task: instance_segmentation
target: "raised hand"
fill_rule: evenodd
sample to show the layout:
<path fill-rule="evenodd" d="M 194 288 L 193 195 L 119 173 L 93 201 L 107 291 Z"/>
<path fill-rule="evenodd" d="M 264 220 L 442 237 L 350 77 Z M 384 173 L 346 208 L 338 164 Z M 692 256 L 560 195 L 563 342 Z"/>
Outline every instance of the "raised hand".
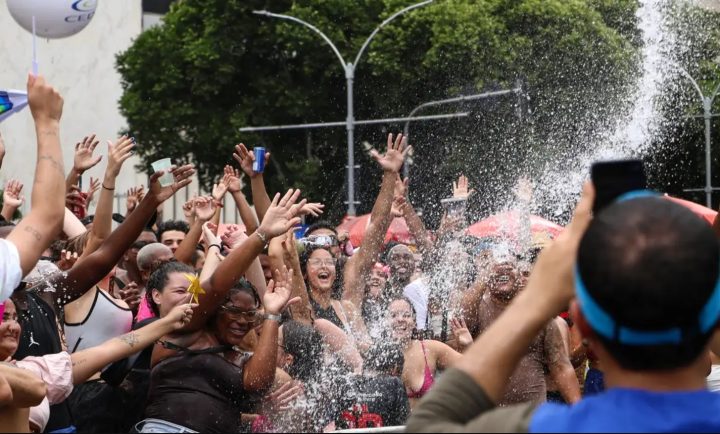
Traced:
<path fill-rule="evenodd" d="M 217 208 L 213 199 L 208 197 L 201 196 L 193 199 L 193 205 L 196 218 L 200 221 L 204 223 L 211 220 Z"/>
<path fill-rule="evenodd" d="M 225 195 L 228 190 L 227 186 L 221 181 L 218 183 L 214 184 L 213 189 L 211 194 L 213 199 L 217 202 L 222 204 L 222 201 Z"/>
<path fill-rule="evenodd" d="M 404 216 L 405 212 L 405 208 L 407 204 L 406 198 L 403 196 L 395 196 L 392 203 L 391 208 L 391 215 L 395 218 L 399 218 Z"/>
<path fill-rule="evenodd" d="M 263 305 L 267 314 L 279 315 L 289 306 L 300 301 L 300 297 L 290 298 L 292 290 L 293 270 L 288 270 L 283 266 L 282 270 L 276 269 L 274 273 L 274 280 L 270 280 L 268 284 L 267 289 L 263 297 Z"/>
<path fill-rule="evenodd" d="M 469 190 L 469 185 L 468 178 L 461 174 L 457 182 L 453 182 L 453 198 L 460 199 L 466 199 L 470 194 L 474 192 L 474 190 Z"/>
<path fill-rule="evenodd" d="M 394 188 L 394 197 L 407 197 L 408 192 L 409 188 L 409 178 L 402 180 L 401 176 L 398 173 L 397 175 Z"/>
<path fill-rule="evenodd" d="M 73 252 L 63 249 L 60 254 L 60 259 L 56 264 L 58 268 L 62 271 L 66 271 L 72 268 L 77 261 L 79 257 L 77 252 Z"/>
<path fill-rule="evenodd" d="M 203 224 L 202 229 L 203 238 L 204 238 L 206 246 L 217 245 L 221 245 L 221 240 L 215 233 L 217 230 L 217 226 L 211 222 L 208 221 Z"/>
<path fill-rule="evenodd" d="M 23 184 L 16 180 L 12 179 L 6 183 L 3 193 L 3 204 L 10 207 L 19 208 L 23 204 L 24 200 L 24 196 L 21 195 Z"/>
<path fill-rule="evenodd" d="M 193 224 L 191 223 L 194 222 L 195 217 L 194 198 L 185 202 L 182 208 L 183 209 L 183 213 L 186 220 L 189 224 Z"/>
<path fill-rule="evenodd" d="M 33 118 L 37 124 L 48 121 L 59 122 L 62 115 L 64 101 L 58 92 L 51 86 L 47 83 L 42 75 L 34 76 L 29 73 L 27 83 L 28 101 Z"/>
<path fill-rule="evenodd" d="M 403 162 L 411 147 L 407 145 L 407 138 L 400 134 L 399 133 L 393 142 L 393 135 L 389 133 L 387 143 L 387 149 L 385 155 L 380 155 L 377 150 L 373 149 L 370 152 L 371 157 L 375 159 L 384 171 L 398 173 L 403 165 Z"/>
<path fill-rule="evenodd" d="M 76 185 L 73 185 L 66 195 L 66 207 L 73 211 L 80 208 L 85 209 L 86 207 L 86 199 L 83 193 L 79 189 Z"/>
<path fill-rule="evenodd" d="M 129 282 L 123 289 L 119 289 L 118 292 L 119 298 L 126 302 L 132 311 L 137 311 L 142 300 L 138 286 L 136 282 Z"/>
<path fill-rule="evenodd" d="M 144 196 L 144 186 L 142 185 L 140 186 L 131 188 L 127 191 L 126 196 L 126 202 L 127 214 L 131 213 Z"/>
<path fill-rule="evenodd" d="M 291 189 L 281 198 L 279 193 L 276 194 L 257 231 L 262 233 L 269 239 L 283 234 L 302 221 L 298 216 L 302 207 L 307 203 L 304 199 L 298 204 L 295 203 L 300 195 L 300 190 L 295 190 Z"/>
<path fill-rule="evenodd" d="M 159 182 L 159 178 L 166 172 L 163 169 L 152 174 L 150 181 L 151 183 L 149 194 L 153 195 L 158 202 L 161 203 L 171 197 L 180 189 L 185 187 L 191 183 L 191 178 L 195 172 L 194 166 L 191 164 L 190 164 L 179 167 L 171 166 L 170 171 L 174 177 L 174 183 L 168 186 L 162 187 Z"/>
<path fill-rule="evenodd" d="M 83 141 L 79 142 L 75 145 L 74 164 L 73 168 L 80 174 L 93 167 L 101 161 L 102 157 L 101 155 L 93 156 L 94 151 L 100 141 L 96 139 L 95 133 L 91 135 L 84 137 Z"/>
<path fill-rule="evenodd" d="M 254 153 L 249 151 L 244 144 L 242 143 L 235 146 L 235 152 L 232 157 L 239 163 L 241 168 L 246 175 L 251 179 L 262 175 L 262 173 L 255 173 L 252 168 L 253 164 L 255 160 Z M 265 162 L 266 168 L 269 163 L 271 154 L 270 152 L 266 152 L 265 157 Z"/>
<path fill-rule="evenodd" d="M 116 178 L 119 174 L 123 163 L 133 155 L 133 150 L 136 144 L 134 137 L 123 136 L 114 144 L 109 140 L 107 141 L 108 149 L 108 163 L 106 171 L 106 175 Z"/>
<path fill-rule="evenodd" d="M 321 203 L 307 203 L 300 209 L 300 215 L 311 215 L 317 218 L 321 214 L 323 214 L 325 205 Z"/>
<path fill-rule="evenodd" d="M 452 332 L 456 340 L 460 347 L 465 348 L 469 346 L 473 343 L 473 339 L 471 334 L 463 318 L 451 318 L 450 323 Z"/>
<path fill-rule="evenodd" d="M 90 177 L 90 185 L 87 192 L 85 193 L 86 197 L 86 209 L 89 209 L 90 204 L 93 200 L 95 194 L 101 187 L 101 183 L 99 178 Z"/>
<path fill-rule="evenodd" d="M 226 165 L 224 169 L 224 174 L 223 178 L 221 182 L 227 187 L 227 191 L 233 194 L 241 191 L 243 187 L 242 176 L 237 169 L 233 169 L 230 165 Z"/>
<path fill-rule="evenodd" d="M 237 225 L 228 225 L 226 232 L 221 236 L 221 238 L 224 244 L 231 250 L 233 250 L 241 245 L 244 240 L 248 238 L 247 234 Z"/>

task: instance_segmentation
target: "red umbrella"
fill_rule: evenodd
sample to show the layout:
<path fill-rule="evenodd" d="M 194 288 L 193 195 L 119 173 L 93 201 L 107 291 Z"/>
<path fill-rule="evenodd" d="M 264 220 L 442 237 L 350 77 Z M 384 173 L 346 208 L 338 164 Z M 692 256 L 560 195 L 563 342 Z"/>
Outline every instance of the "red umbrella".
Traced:
<path fill-rule="evenodd" d="M 358 217 L 352 216 L 345 216 L 339 226 L 337 226 L 336 230 L 338 234 L 342 234 L 344 232 L 348 232 L 349 234 L 350 229 L 357 218 Z"/>
<path fill-rule="evenodd" d="M 714 221 L 717 214 L 717 211 L 711 209 L 699 204 L 689 201 L 669 196 L 666 194 L 664 197 L 667 199 L 684 206 L 692 211 L 702 218 L 709 222 L 712 225 Z"/>
<path fill-rule="evenodd" d="M 489 237 L 505 237 L 516 238 L 520 228 L 521 217 L 518 212 L 512 211 L 493 215 L 470 226 L 466 231 L 467 234 L 480 238 Z M 531 215 L 530 218 L 531 231 L 533 238 L 537 238 L 542 235 L 551 238 L 555 238 L 563 229 L 563 227 L 539 216 Z"/>
<path fill-rule="evenodd" d="M 384 242 L 387 243 L 391 241 L 394 241 L 405 244 L 414 244 L 415 240 L 411 235 L 404 218 L 395 218 L 391 223 L 389 228 L 386 234 Z M 349 231 L 349 235 L 352 245 L 356 247 L 361 245 L 361 244 L 370 221 L 370 214 L 357 217 L 352 222 Z"/>

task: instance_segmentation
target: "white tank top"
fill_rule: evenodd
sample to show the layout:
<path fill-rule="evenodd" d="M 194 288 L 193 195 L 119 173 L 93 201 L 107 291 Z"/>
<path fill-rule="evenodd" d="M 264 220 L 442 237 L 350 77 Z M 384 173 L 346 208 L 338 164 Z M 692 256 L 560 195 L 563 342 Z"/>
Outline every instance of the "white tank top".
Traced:
<path fill-rule="evenodd" d="M 72 353 L 99 345 L 113 338 L 131 331 L 133 318 L 132 310 L 116 305 L 105 292 L 96 287 L 95 299 L 86 318 L 81 323 L 65 323 L 65 332 L 68 350 Z"/>

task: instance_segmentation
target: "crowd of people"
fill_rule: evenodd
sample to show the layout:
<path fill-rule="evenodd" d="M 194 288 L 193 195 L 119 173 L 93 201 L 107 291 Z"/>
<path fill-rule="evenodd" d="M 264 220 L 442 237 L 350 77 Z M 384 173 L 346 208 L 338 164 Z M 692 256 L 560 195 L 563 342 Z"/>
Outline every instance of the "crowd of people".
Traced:
<path fill-rule="evenodd" d="M 58 135 L 64 99 L 40 76 L 28 78 L 29 104 L 37 133 L 37 160 L 29 214 L 16 218 L 23 201 L 23 184 L 9 179 L 4 188 L 0 237 L 0 432 L 253 432 L 322 431 L 407 425 L 408 431 L 718 431 L 720 396 L 707 390 L 718 388 L 720 342 L 713 338 L 720 316 L 720 249 L 718 231 L 681 206 L 648 193 L 615 203 L 592 218 L 593 186 L 586 185 L 571 224 L 554 240 L 532 233 L 477 238 L 466 235 L 463 212 L 456 207 L 472 193 L 464 176 L 452 187 L 453 202 L 437 231 L 429 231 L 408 198 L 408 182 L 399 175 L 409 149 L 406 137 L 389 135 L 385 152 L 370 150 L 383 179 L 360 246 L 352 246 L 347 234 L 322 218 L 324 205 L 304 198 L 298 189 L 268 195 L 263 171 L 254 170 L 255 154 L 241 143 L 228 153 L 237 166 L 226 166 L 210 195 L 194 197 L 183 206 L 184 220 L 162 220 L 161 205 L 191 183 L 193 165 L 171 166 L 172 182 L 161 182 L 165 171 L 153 172 L 147 185 L 129 190 L 125 210 L 114 209 L 115 181 L 136 145 L 132 136 L 107 142 L 107 165 L 103 179 L 91 179 L 88 192 L 78 188 L 84 173 L 101 162 L 98 138 L 91 134 L 76 145 L 72 169 L 65 171 Z M 386 242 L 387 229 L 396 217 L 404 217 L 414 241 L 410 244 Z M 222 223 L 222 207 L 234 203 L 244 225 Z M 251 198 L 244 196 L 242 177 L 249 178 Z M 315 221 L 304 230 L 296 229 L 305 218 Z M 96 195 L 94 214 L 87 214 Z"/>

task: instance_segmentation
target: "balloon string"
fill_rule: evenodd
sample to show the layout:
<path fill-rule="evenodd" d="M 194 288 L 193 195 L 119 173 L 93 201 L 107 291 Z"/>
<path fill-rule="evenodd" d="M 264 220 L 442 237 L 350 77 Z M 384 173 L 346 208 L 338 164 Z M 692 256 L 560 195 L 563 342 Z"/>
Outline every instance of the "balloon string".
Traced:
<path fill-rule="evenodd" d="M 33 75 L 38 76 L 38 64 L 37 60 L 36 41 L 36 18 L 33 14 L 32 21 L 32 32 L 33 36 L 32 45 L 33 54 L 32 63 L 32 67 Z"/>

